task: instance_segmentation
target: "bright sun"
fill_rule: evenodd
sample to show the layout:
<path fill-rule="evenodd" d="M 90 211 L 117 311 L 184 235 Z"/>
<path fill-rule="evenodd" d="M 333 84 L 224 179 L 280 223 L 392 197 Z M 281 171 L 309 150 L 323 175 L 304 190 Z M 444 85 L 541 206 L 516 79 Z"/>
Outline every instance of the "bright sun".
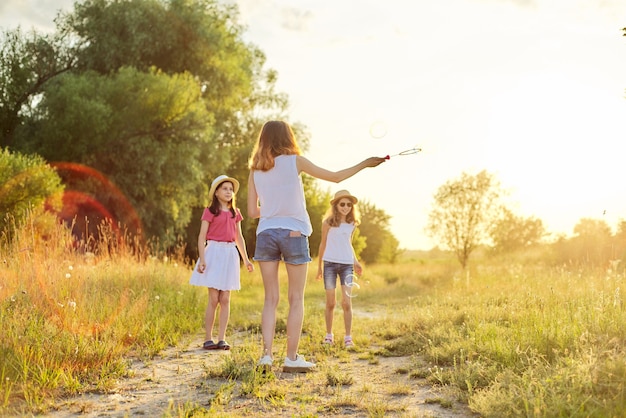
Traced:
<path fill-rule="evenodd" d="M 567 73 L 532 73 L 520 78 L 507 89 L 494 94 L 489 119 L 487 152 L 490 166 L 497 167 L 498 176 L 505 186 L 511 186 L 517 200 L 523 203 L 531 212 L 546 213 L 546 209 L 552 209 L 557 217 L 575 209 L 576 213 L 588 213 L 590 217 L 600 217 L 608 207 L 617 216 L 619 211 L 626 208 L 626 196 L 623 185 L 620 191 L 616 189 L 616 182 L 622 183 L 619 171 L 622 167 L 626 142 L 619 135 L 626 123 L 626 101 L 623 97 L 623 89 L 603 86 L 598 82 L 587 82 L 580 78 L 574 78 Z M 560 228 L 570 229 L 575 225 L 561 225 Z"/>

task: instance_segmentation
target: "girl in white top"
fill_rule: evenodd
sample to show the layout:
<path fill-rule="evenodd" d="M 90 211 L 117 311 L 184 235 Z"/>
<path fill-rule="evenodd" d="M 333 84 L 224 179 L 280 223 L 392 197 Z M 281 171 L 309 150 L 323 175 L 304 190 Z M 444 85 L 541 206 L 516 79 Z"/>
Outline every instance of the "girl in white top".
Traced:
<path fill-rule="evenodd" d="M 362 266 L 358 261 L 352 245 L 352 238 L 356 227 L 361 222 L 357 207 L 358 199 L 350 194 L 347 190 L 339 190 L 330 202 L 330 207 L 327 212 L 322 223 L 322 232 L 319 250 L 319 258 L 317 280 L 324 278 L 324 285 L 326 292 L 326 306 L 325 313 L 326 331 L 325 344 L 332 344 L 334 340 L 332 329 L 336 296 L 337 276 L 339 276 L 342 290 L 342 304 L 345 330 L 344 343 L 346 348 L 354 348 L 354 343 L 351 335 L 352 319 L 352 307 L 349 286 L 353 284 L 355 270 L 359 276 L 362 272 Z"/>
<path fill-rule="evenodd" d="M 272 349 L 276 323 L 276 313 L 279 300 L 279 285 L 278 274 L 280 261 L 285 263 L 288 279 L 289 311 L 286 324 L 287 348 L 283 372 L 308 372 L 316 366 L 297 353 L 304 316 L 304 294 L 308 264 L 310 260 L 308 238 L 312 230 L 306 206 L 300 173 L 304 172 L 314 177 L 327 181 L 340 182 L 368 167 L 375 167 L 387 160 L 381 157 L 371 157 L 351 167 L 335 172 L 319 167 L 302 156 L 290 125 L 282 121 L 270 121 L 264 124 L 254 148 L 249 163 L 250 173 L 248 181 L 248 217 L 260 218 L 257 230 L 257 238 L 254 259 L 259 262 L 265 294 L 262 316 L 263 355 L 258 364 L 263 368 L 269 367 L 273 364 Z"/>

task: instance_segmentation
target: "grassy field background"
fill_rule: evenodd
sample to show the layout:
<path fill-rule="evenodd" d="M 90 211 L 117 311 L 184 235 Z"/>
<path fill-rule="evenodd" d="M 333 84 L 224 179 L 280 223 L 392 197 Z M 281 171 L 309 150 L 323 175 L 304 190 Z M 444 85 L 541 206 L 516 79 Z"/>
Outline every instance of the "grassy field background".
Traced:
<path fill-rule="evenodd" d="M 469 272 L 461 272 L 454 258 L 429 258 L 421 253 L 406 253 L 396 265 L 366 265 L 354 303 L 355 317 L 353 336 L 363 356 L 415 356 L 411 368 L 403 372 L 446 390 L 480 416 L 569 417 L 625 417 L 626 393 L 625 311 L 622 295 L 623 269 L 593 269 L 543 263 L 541 257 L 474 259 Z M 100 251 L 93 253 L 75 245 L 69 232 L 62 228 L 37 225 L 44 221 L 31 219 L 11 233 L 3 232 L 0 252 L 0 413 L 10 415 L 46 414 L 63 397 L 77 393 L 113 390 L 117 381 L 128 373 L 129 358 L 149 358 L 202 330 L 207 290 L 188 285 L 190 267 L 175 254 L 152 256 L 148 250 L 139 250 L 109 237 L 99 244 Z M 276 382 L 253 372 L 260 350 L 260 314 L 264 298 L 259 269 L 252 274 L 242 270 L 242 290 L 232 295 L 230 333 L 249 335 L 244 345 L 217 370 L 207 371 L 207 379 L 226 379 L 239 383 L 240 394 L 266 402 Z M 310 268 L 301 352 L 322 366 L 329 353 L 319 344 L 324 335 L 324 289 Z M 218 390 L 211 410 L 193 405 L 173 406 L 169 416 L 207 416 L 228 411 L 228 404 Z M 278 318 L 276 350 L 283 348 L 287 305 L 284 285 Z M 341 309 L 338 305 L 335 321 L 336 336 L 343 338 Z M 369 416 L 385 416 L 385 410 L 364 407 Z M 329 371 L 325 377 L 336 385 L 346 383 Z M 285 353 L 275 352 L 275 357 L 281 360 Z"/>

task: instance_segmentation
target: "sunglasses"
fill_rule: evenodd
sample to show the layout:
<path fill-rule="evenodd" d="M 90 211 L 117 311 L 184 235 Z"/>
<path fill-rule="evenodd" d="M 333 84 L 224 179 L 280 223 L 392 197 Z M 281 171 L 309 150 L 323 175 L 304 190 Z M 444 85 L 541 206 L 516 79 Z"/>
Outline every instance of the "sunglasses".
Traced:
<path fill-rule="evenodd" d="M 343 207 L 352 207 L 352 203 L 348 202 L 342 202 L 338 204 L 338 206 Z"/>

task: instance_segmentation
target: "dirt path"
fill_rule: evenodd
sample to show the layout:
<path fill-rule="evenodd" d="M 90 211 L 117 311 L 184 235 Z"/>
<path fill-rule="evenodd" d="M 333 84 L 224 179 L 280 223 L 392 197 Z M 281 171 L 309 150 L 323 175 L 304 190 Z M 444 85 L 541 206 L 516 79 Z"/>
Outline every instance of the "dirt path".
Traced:
<path fill-rule="evenodd" d="M 167 414 L 176 416 L 178 406 L 195 404 L 208 409 L 213 395 L 206 373 L 208 366 L 220 364 L 222 356 L 232 355 L 229 351 L 206 351 L 200 348 L 202 341 L 199 337 L 186 346 L 168 349 L 160 356 L 147 362 L 137 361 L 132 363 L 130 377 L 121 381 L 113 393 L 105 394 L 87 394 L 68 399 L 59 404 L 59 409 L 46 415 L 55 418 L 78 417 L 122 417 L 133 416 L 158 417 Z M 407 357 L 379 358 L 375 364 L 358 358 L 358 353 L 350 353 L 349 361 L 333 359 L 332 367 L 352 377 L 353 383 L 340 388 L 342 399 L 380 399 L 381 404 L 393 408 L 383 416 L 461 418 L 475 416 L 463 405 L 453 402 L 450 408 L 428 400 L 446 398 L 424 382 L 395 372 L 411 362 Z M 287 388 L 305 385 L 312 385 L 306 392 L 318 398 L 306 404 L 287 401 L 282 408 L 270 407 L 251 396 L 238 396 L 236 390 L 226 409 L 234 416 L 298 416 L 306 412 L 314 416 L 371 416 L 362 408 L 358 408 L 349 402 L 337 405 L 337 389 L 326 386 L 324 371 L 320 370 L 308 375 L 283 373 L 275 366 L 277 385 Z M 328 404 L 333 406 L 319 410 Z M 220 385 L 227 383 L 221 380 Z"/>

